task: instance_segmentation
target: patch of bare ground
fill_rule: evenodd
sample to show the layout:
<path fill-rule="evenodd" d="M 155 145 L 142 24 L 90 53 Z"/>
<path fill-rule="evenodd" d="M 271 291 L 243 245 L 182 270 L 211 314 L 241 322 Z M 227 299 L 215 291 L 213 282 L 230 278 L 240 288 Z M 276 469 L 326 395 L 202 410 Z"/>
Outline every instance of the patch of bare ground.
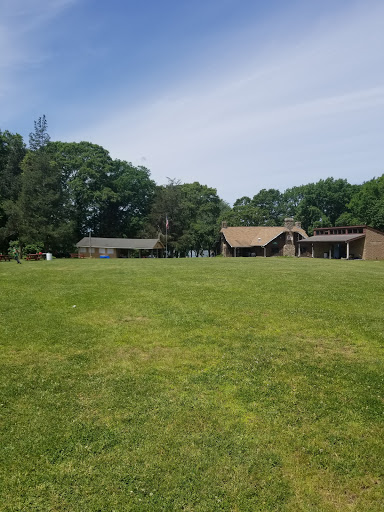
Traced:
<path fill-rule="evenodd" d="M 304 336 L 298 336 L 301 342 L 307 345 L 307 350 L 310 348 L 314 356 L 322 357 L 327 356 L 331 357 L 337 355 L 349 359 L 354 359 L 359 352 L 360 354 L 360 347 L 354 344 L 348 343 L 343 339 L 330 337 L 330 338 L 321 337 L 317 338 L 308 338 Z"/>
<path fill-rule="evenodd" d="M 122 325 L 130 323 L 137 324 L 145 324 L 150 322 L 150 318 L 145 316 L 139 315 L 128 315 L 120 313 L 113 314 L 109 311 L 108 313 L 104 312 L 96 311 L 82 317 L 82 321 L 88 324 L 92 324 L 99 327 L 108 326 L 113 326 Z"/>

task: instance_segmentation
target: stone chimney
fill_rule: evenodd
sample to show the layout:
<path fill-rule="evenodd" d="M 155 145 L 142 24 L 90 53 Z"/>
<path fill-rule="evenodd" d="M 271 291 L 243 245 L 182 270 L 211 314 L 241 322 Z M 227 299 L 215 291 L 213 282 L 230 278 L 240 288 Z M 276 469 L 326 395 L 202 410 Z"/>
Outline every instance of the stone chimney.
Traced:
<path fill-rule="evenodd" d="M 290 230 L 291 231 L 293 229 L 294 225 L 294 219 L 292 218 L 285 218 L 284 221 L 284 227 Z"/>
<path fill-rule="evenodd" d="M 296 221 L 295 223 L 295 227 L 297 228 L 301 228 L 301 222 L 300 221 Z"/>
<path fill-rule="evenodd" d="M 223 229 L 227 228 L 227 222 L 226 221 L 222 221 L 221 228 Z"/>
<path fill-rule="evenodd" d="M 288 229 L 289 230 L 286 234 L 285 238 L 285 244 L 283 247 L 283 256 L 295 256 L 295 250 L 294 239 L 292 231 L 295 225 L 294 220 L 293 218 L 285 218 L 284 221 L 284 227 Z"/>

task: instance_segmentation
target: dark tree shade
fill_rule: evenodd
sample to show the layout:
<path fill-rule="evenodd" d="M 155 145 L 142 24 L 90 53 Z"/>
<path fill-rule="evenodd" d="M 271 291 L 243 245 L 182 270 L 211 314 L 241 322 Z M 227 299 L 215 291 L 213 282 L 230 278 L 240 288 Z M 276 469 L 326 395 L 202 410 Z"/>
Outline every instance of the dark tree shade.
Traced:
<path fill-rule="evenodd" d="M 22 175 L 21 163 L 26 153 L 26 147 L 20 134 L 13 134 L 8 131 L 0 132 L 0 240 L 1 250 L 6 250 L 11 239 L 18 239 L 17 209 L 16 205 L 21 189 L 21 173 Z"/>

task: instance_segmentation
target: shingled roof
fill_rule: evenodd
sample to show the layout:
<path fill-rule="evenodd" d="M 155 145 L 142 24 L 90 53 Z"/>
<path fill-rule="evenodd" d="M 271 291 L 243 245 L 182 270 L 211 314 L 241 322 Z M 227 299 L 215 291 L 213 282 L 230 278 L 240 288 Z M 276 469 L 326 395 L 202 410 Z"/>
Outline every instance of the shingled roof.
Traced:
<path fill-rule="evenodd" d="M 114 238 L 107 238 L 91 237 L 91 241 L 89 237 L 85 237 L 76 244 L 77 248 L 84 247 L 103 248 L 126 249 L 150 250 L 155 249 L 163 249 L 164 245 L 157 239 L 136 239 Z"/>
<path fill-rule="evenodd" d="M 364 238 L 366 234 L 359 234 L 353 233 L 355 234 L 347 234 L 325 235 L 317 235 L 309 237 L 304 240 L 298 242 L 305 243 L 318 243 L 323 242 L 327 243 L 329 242 L 333 243 L 342 242 L 349 242 L 360 238 Z"/>
<path fill-rule="evenodd" d="M 285 227 L 254 226 L 252 227 L 230 227 L 222 228 L 221 232 L 228 244 L 232 247 L 240 247 L 247 248 L 260 246 L 263 247 L 283 233 L 291 231 Z M 304 238 L 308 238 L 306 232 L 301 228 L 295 227 L 292 228 L 291 232 L 298 233 Z"/>

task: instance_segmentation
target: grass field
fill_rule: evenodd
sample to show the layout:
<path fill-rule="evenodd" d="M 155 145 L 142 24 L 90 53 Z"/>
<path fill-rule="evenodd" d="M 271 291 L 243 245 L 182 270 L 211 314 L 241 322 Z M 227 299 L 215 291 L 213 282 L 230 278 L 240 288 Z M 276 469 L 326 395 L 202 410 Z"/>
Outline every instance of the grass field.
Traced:
<path fill-rule="evenodd" d="M 0 511 L 27 512 L 223 511 L 244 512 L 267 511 L 370 511 L 384 511 L 384 396 L 383 347 L 384 262 L 339 261 L 275 258 L 225 259 L 209 258 L 182 260 L 56 260 L 48 262 L 0 263 L 1 361 Z"/>

